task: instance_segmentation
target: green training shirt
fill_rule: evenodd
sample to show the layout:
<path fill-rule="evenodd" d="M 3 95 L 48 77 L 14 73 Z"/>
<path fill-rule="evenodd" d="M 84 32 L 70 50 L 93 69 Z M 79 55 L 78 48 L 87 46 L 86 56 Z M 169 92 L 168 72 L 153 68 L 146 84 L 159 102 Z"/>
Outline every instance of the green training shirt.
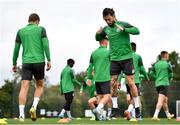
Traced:
<path fill-rule="evenodd" d="M 85 80 L 85 84 L 83 84 L 83 87 L 82 85 L 80 90 L 83 91 L 85 91 L 85 89 L 88 89 L 88 93 L 90 98 L 94 97 L 95 95 L 96 90 L 95 86 L 95 82 L 93 78 L 91 81 L 92 82 L 91 86 L 89 86 L 86 84 L 88 79 L 87 78 L 86 76 L 84 82 Z"/>
<path fill-rule="evenodd" d="M 171 79 L 173 75 L 172 71 L 172 67 L 171 66 L 168 62 L 164 60 L 161 60 L 159 61 L 154 64 L 150 73 L 152 77 L 153 76 L 155 79 L 155 83 L 156 87 L 163 85 L 164 86 L 169 86 L 170 79 Z"/>
<path fill-rule="evenodd" d="M 79 84 L 77 85 L 81 85 L 76 79 L 74 73 L 74 72 L 71 67 L 67 65 L 62 71 L 61 73 L 60 80 L 60 89 L 61 93 L 66 93 L 74 91 L 74 83 Z"/>
<path fill-rule="evenodd" d="M 48 61 L 50 61 L 50 55 L 49 42 L 47 37 L 45 28 L 37 25 L 33 23 L 29 23 L 28 25 L 18 31 L 15 42 L 15 46 L 13 56 L 13 65 L 16 65 L 17 63 L 17 59 L 18 57 L 21 44 L 22 44 L 23 49 L 22 56 L 22 63 L 38 63 L 45 62 L 45 54 L 46 56 Z"/>
<path fill-rule="evenodd" d="M 143 65 L 143 62 L 141 56 L 137 54 L 134 52 L 133 53 L 133 63 L 135 72 L 134 76 L 134 80 L 136 84 L 140 84 L 141 83 L 140 80 L 140 74 L 144 75 L 144 76 L 148 81 L 149 79 L 149 78 L 147 74 Z"/>
<path fill-rule="evenodd" d="M 92 70 L 94 66 L 94 81 L 97 82 L 103 82 L 110 81 L 110 66 L 109 51 L 105 46 L 100 46 L 99 48 L 94 51 L 91 55 L 90 62 L 88 69 L 88 79 L 92 79 Z"/>
<path fill-rule="evenodd" d="M 110 48 L 110 59 L 113 61 L 118 61 L 127 59 L 132 58 L 132 49 L 130 43 L 130 35 L 128 34 L 137 35 L 139 34 L 139 29 L 125 22 L 118 21 L 117 20 L 113 26 L 105 26 L 100 34 L 96 34 L 96 40 L 98 41 L 102 39 L 103 37 L 107 36 L 109 40 Z M 117 29 L 116 25 L 122 26 L 124 29 L 125 30 L 121 31 L 118 29 Z"/>

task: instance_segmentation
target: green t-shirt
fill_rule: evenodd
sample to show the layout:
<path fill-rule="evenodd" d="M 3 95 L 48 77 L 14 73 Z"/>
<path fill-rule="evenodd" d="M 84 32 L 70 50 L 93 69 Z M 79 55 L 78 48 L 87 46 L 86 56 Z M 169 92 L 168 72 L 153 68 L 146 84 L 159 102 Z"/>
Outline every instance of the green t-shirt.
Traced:
<path fill-rule="evenodd" d="M 110 66 L 109 51 L 105 46 L 100 46 L 99 48 L 94 51 L 91 55 L 90 62 L 88 69 L 88 79 L 92 79 L 92 70 L 94 66 L 94 81 L 97 82 L 105 82 L 110 80 Z"/>
<path fill-rule="evenodd" d="M 153 76 L 155 79 L 155 83 L 156 87 L 163 85 L 164 86 L 169 86 L 170 79 L 171 79 L 173 75 L 172 71 L 172 67 L 171 66 L 168 62 L 164 60 L 161 60 L 159 61 L 154 64 L 150 73 L 152 77 Z"/>
<path fill-rule="evenodd" d="M 80 90 L 83 91 L 85 91 L 85 89 L 88 89 L 89 97 L 91 98 L 95 96 L 96 89 L 95 86 L 95 82 L 93 78 L 91 81 L 92 82 L 91 86 L 88 86 L 86 83 L 88 79 L 87 78 L 86 76 L 84 82 L 85 80 L 85 84 L 83 84 L 83 87 L 82 85 Z"/>
<path fill-rule="evenodd" d="M 50 57 L 49 42 L 47 37 L 45 28 L 37 25 L 33 23 L 29 23 L 28 25 L 18 31 L 15 42 L 15 46 L 13 56 L 13 65 L 17 64 L 17 60 L 19 53 L 21 43 L 23 48 L 22 57 L 22 63 L 38 63 L 45 62 L 45 54 L 46 56 L 48 61 L 50 61 Z"/>
<path fill-rule="evenodd" d="M 79 86 L 80 84 L 76 79 L 74 73 L 74 72 L 71 67 L 67 65 L 62 71 L 61 73 L 60 80 L 60 89 L 61 93 L 66 93 L 74 91 L 74 83 L 78 84 Z"/>
<path fill-rule="evenodd" d="M 130 34 L 136 35 L 140 33 L 139 32 L 138 28 L 135 27 L 125 22 L 118 21 L 117 20 L 113 26 L 105 26 L 103 29 L 102 33 L 98 34 L 96 34 L 96 40 L 99 41 L 104 37 L 107 36 L 109 40 L 110 50 L 110 59 L 113 61 L 118 61 L 127 59 L 132 58 L 132 49 L 130 43 L 130 37 L 129 33 Z M 116 25 L 119 25 L 123 27 L 124 29 L 125 30 L 121 31 L 118 29 L 117 29 Z"/>
<path fill-rule="evenodd" d="M 143 62 L 141 56 L 137 54 L 134 52 L 133 53 L 133 63 L 135 72 L 134 77 L 135 80 L 134 80 L 136 84 L 140 84 L 141 83 L 140 80 L 140 74 L 144 75 L 144 76 L 148 81 L 149 79 L 149 78 L 147 74 L 143 65 Z"/>

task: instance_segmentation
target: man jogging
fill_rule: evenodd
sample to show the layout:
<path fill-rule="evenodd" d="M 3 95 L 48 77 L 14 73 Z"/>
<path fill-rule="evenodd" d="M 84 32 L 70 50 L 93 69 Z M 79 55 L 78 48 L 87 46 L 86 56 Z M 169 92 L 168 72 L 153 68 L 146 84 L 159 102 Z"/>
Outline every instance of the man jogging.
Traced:
<path fill-rule="evenodd" d="M 152 69 L 150 73 L 153 77 L 155 80 L 155 84 L 158 94 L 158 102 L 157 102 L 155 111 L 152 120 L 160 121 L 160 119 L 158 117 L 160 111 L 163 106 L 163 108 L 167 118 L 170 119 L 174 117 L 174 114 L 170 114 L 169 112 L 168 103 L 168 98 L 167 96 L 168 86 L 171 84 L 169 83 L 173 76 L 172 68 L 170 64 L 167 62 L 169 58 L 169 55 L 167 51 L 162 51 L 160 57 L 161 55 L 161 59 L 153 65 Z"/>
<path fill-rule="evenodd" d="M 110 68 L 109 51 L 107 48 L 108 42 L 107 38 L 103 38 L 99 41 L 100 47 L 94 51 L 93 52 L 91 55 L 90 62 L 88 69 L 88 79 L 92 79 L 92 70 L 94 67 L 94 77 L 93 77 L 95 82 L 97 97 L 98 95 L 99 102 L 97 107 L 96 108 L 95 106 L 93 111 L 96 117 L 96 120 L 100 120 L 100 115 L 104 115 L 103 114 L 102 112 L 104 107 L 110 99 L 110 74 L 109 72 Z"/>

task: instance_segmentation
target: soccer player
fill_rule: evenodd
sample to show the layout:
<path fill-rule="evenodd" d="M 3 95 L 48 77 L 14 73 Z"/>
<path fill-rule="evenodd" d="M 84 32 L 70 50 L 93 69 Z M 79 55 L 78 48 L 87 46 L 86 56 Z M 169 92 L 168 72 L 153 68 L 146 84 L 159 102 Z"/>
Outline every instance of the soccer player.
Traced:
<path fill-rule="evenodd" d="M 155 79 L 155 84 L 158 94 L 158 101 L 156 105 L 156 109 L 153 117 L 152 120 L 155 120 L 160 121 L 160 118 L 159 120 L 158 115 L 162 107 L 163 107 L 163 108 L 168 119 L 170 119 L 174 117 L 174 114 L 170 114 L 169 112 L 168 105 L 168 98 L 167 96 L 168 86 L 171 84 L 169 83 L 173 76 L 172 68 L 170 64 L 167 62 L 169 58 L 169 55 L 167 51 L 162 51 L 160 55 L 161 57 L 161 59 L 153 65 L 152 69 L 150 73 Z"/>
<path fill-rule="evenodd" d="M 138 114 L 140 105 L 139 103 L 138 92 L 134 82 L 134 77 L 133 58 L 133 54 L 132 49 L 130 43 L 130 34 L 134 35 L 138 35 L 139 33 L 139 29 L 125 22 L 119 21 L 116 19 L 114 10 L 110 8 L 105 8 L 103 11 L 103 17 L 106 22 L 108 25 L 103 28 L 102 27 L 97 31 L 96 36 L 96 40 L 99 41 L 99 39 L 100 39 L 106 36 L 108 37 L 110 46 L 110 58 L 111 62 L 110 66 L 111 84 L 116 87 L 118 83 L 118 75 L 122 72 L 126 75 L 126 79 L 130 88 L 131 94 L 133 98 L 135 105 L 136 111 Z M 116 95 L 117 88 L 116 90 L 115 88 L 113 93 L 112 91 L 112 97 Z M 125 112 L 125 116 L 128 116 L 129 112 Z"/>
<path fill-rule="evenodd" d="M 96 117 L 96 120 L 100 120 L 100 115 L 104 115 L 103 114 L 102 112 L 104 107 L 110 99 L 110 67 L 109 50 L 107 49 L 108 43 L 108 42 L 107 38 L 103 38 L 99 41 L 100 47 L 93 51 L 91 55 L 90 62 L 88 69 L 88 79 L 92 79 L 92 70 L 94 67 L 94 79 L 96 88 L 96 92 L 99 100 L 98 106 L 97 107 L 93 109 L 93 111 Z"/>
<path fill-rule="evenodd" d="M 59 115 L 59 118 L 64 118 L 64 116 L 65 112 L 66 112 L 69 119 L 72 120 L 73 120 L 73 117 L 71 115 L 70 108 L 73 100 L 74 94 L 74 83 L 75 83 L 81 86 L 81 83 L 76 80 L 73 69 L 71 68 L 74 66 L 75 62 L 73 59 L 69 59 L 68 58 L 66 67 L 62 70 L 60 78 L 60 88 L 61 94 L 63 94 L 65 98 L 65 102 L 66 101 L 64 106 Z"/>
<path fill-rule="evenodd" d="M 29 88 L 29 83 L 31 79 L 32 81 L 32 76 L 34 76 L 36 81 L 36 89 L 34 95 L 34 99 L 30 112 L 31 118 L 34 122 L 37 118 L 36 117 L 36 108 L 43 92 L 44 80 L 45 55 L 46 55 L 47 61 L 47 71 L 50 70 L 51 66 L 50 60 L 51 62 L 50 55 L 49 42 L 47 37 L 45 28 L 41 26 L 38 26 L 40 21 L 40 17 L 36 14 L 34 13 L 30 15 L 28 20 L 29 24 L 23 28 L 18 31 L 17 33 L 13 55 L 13 69 L 12 67 L 13 72 L 17 72 L 17 59 L 18 57 L 21 44 L 22 44 L 23 49 L 22 58 L 22 78 L 21 89 L 19 95 L 19 120 L 20 122 L 24 122 L 25 115 L 24 114 L 24 108 L 26 103 L 28 90 Z"/>
<path fill-rule="evenodd" d="M 147 79 L 145 80 L 149 80 L 149 78 L 147 74 L 143 65 L 143 62 L 141 56 L 136 53 L 136 45 L 133 41 L 131 44 L 131 45 L 133 52 L 133 61 L 135 73 L 134 76 L 135 84 L 138 90 L 138 95 L 140 99 L 140 75 L 141 74 Z M 134 104 L 130 90 L 130 88 L 126 83 L 127 93 L 127 99 L 128 109 L 124 112 L 131 112 L 129 113 L 134 114 L 136 115 L 132 117 L 134 118 L 138 118 L 139 120 L 141 116 L 141 113 L 137 114 L 134 113 Z M 140 107 L 140 111 L 142 107 L 141 104 L 141 103 L 139 99 Z M 131 117 L 129 114 L 128 119 L 132 118 Z M 137 120 L 135 119 L 130 119 L 133 120 Z M 136 116 L 139 115 L 140 115 L 140 116 Z"/>

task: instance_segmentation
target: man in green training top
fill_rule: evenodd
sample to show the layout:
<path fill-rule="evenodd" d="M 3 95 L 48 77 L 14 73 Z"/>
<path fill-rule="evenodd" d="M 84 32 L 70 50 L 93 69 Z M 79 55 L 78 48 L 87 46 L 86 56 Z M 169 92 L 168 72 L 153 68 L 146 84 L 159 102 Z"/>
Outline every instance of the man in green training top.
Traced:
<path fill-rule="evenodd" d="M 150 73 L 151 75 L 155 80 L 155 84 L 158 94 L 158 101 L 157 103 L 155 112 L 153 117 L 152 120 L 155 120 L 160 121 L 160 118 L 159 120 L 158 115 L 162 107 L 163 107 L 163 108 L 168 119 L 170 119 L 174 117 L 174 114 L 170 114 L 169 112 L 168 105 L 168 98 L 167 96 L 168 86 L 171 84 L 169 83 L 173 76 L 172 68 L 170 64 L 166 61 L 169 59 L 169 55 L 167 51 L 162 51 L 160 57 L 161 55 L 161 59 L 153 65 L 152 69 Z"/>
<path fill-rule="evenodd" d="M 136 53 L 136 45 L 133 41 L 131 44 L 131 45 L 133 52 L 133 61 L 135 73 L 134 76 L 135 84 L 138 90 L 138 95 L 140 99 L 140 74 L 141 74 L 147 79 L 145 80 L 149 80 L 149 78 L 147 74 L 143 65 L 143 62 L 141 56 Z M 136 118 L 137 117 L 139 121 L 141 117 L 141 115 L 141 113 L 139 115 L 140 115 L 140 116 L 137 116 L 138 114 L 135 113 L 134 112 L 134 103 L 132 99 L 132 96 L 130 92 L 130 88 L 126 83 L 127 93 L 127 98 L 128 110 L 127 108 L 126 112 L 130 112 L 131 114 L 135 114 L 132 118 Z M 142 107 L 141 108 L 141 103 L 139 99 L 140 107 L 140 111 Z M 131 118 L 130 114 L 129 113 L 128 119 L 129 119 Z M 137 119 L 132 119 L 131 119 L 132 121 Z"/>
<path fill-rule="evenodd" d="M 73 100 L 74 94 L 74 83 L 79 84 L 77 85 L 82 85 L 76 80 L 73 69 L 72 68 L 74 65 L 75 61 L 73 59 L 69 59 L 68 58 L 66 67 L 62 70 L 60 78 L 60 88 L 61 94 L 64 94 L 65 100 L 66 102 L 64 106 L 59 115 L 60 118 L 64 118 L 64 116 L 65 112 L 66 112 L 69 119 L 72 120 L 73 120 L 73 117 L 71 115 L 70 108 Z"/>
<path fill-rule="evenodd" d="M 139 105 L 140 107 L 138 96 L 137 87 L 135 86 L 134 79 L 133 57 L 133 54 L 132 49 L 130 43 L 130 34 L 134 35 L 138 35 L 139 33 L 139 29 L 133 26 L 128 23 L 116 20 L 115 14 L 114 10 L 109 8 L 105 8 L 103 11 L 103 18 L 106 22 L 108 25 L 103 28 L 102 27 L 97 31 L 96 36 L 96 40 L 99 41 L 99 39 L 100 39 L 106 36 L 108 37 L 110 46 L 110 58 L 111 62 L 110 67 L 111 83 L 112 89 L 110 90 L 117 90 L 115 91 L 111 91 L 112 97 L 117 96 L 117 92 L 118 76 L 122 71 L 126 76 L 127 81 L 130 88 L 131 94 L 133 98 L 135 105 L 135 107 L 138 114 L 139 110 Z M 125 116 L 129 115 L 126 112 L 125 111 Z M 112 88 L 115 87 L 114 89 Z"/>
<path fill-rule="evenodd" d="M 38 15 L 34 13 L 29 16 L 29 21 L 28 19 L 29 24 L 23 28 L 18 31 L 17 34 L 15 42 L 15 46 L 13 56 L 13 69 L 12 67 L 13 72 L 17 72 L 17 59 L 18 57 L 21 44 L 22 44 L 23 49 L 22 58 L 22 78 L 21 89 L 19 95 L 19 121 L 24 122 L 25 115 L 24 114 L 24 109 L 27 98 L 28 88 L 29 90 L 29 83 L 31 79 L 32 81 L 32 76 L 34 76 L 36 81 L 36 89 L 34 95 L 34 99 L 33 104 L 30 110 L 31 119 L 34 121 L 36 120 L 36 108 L 37 106 L 43 91 L 44 81 L 44 74 L 45 60 L 45 56 L 46 54 L 47 62 L 47 71 L 50 70 L 51 66 L 50 60 L 51 61 L 50 57 L 49 42 L 47 37 L 45 28 L 38 25 L 40 21 L 40 19 Z"/>
<path fill-rule="evenodd" d="M 103 38 L 99 41 L 100 47 L 94 51 L 93 52 L 91 55 L 90 62 L 88 69 L 88 79 L 92 79 L 92 70 L 94 67 L 94 76 L 93 78 L 95 82 L 96 90 L 97 95 L 99 100 L 98 106 L 96 108 L 94 107 L 93 111 L 96 117 L 96 120 L 100 120 L 100 115 L 103 115 L 102 110 L 103 112 L 103 108 L 107 103 L 110 99 L 110 71 L 109 73 L 110 67 L 109 50 L 107 48 L 108 42 L 107 38 Z"/>

